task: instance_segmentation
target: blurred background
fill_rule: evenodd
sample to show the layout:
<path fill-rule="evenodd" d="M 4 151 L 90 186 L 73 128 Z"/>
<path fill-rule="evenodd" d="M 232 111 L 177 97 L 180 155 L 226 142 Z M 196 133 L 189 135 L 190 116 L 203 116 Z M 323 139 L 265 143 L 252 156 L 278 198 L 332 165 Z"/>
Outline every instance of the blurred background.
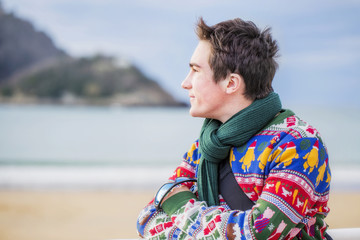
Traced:
<path fill-rule="evenodd" d="M 188 72 L 188 62 L 198 42 L 194 31 L 197 19 L 202 16 L 209 25 L 237 17 L 254 22 L 261 28 L 271 27 L 273 35 L 280 47 L 279 69 L 274 80 L 274 90 L 280 94 L 284 108 L 289 108 L 320 130 L 328 148 L 332 170 L 333 212 L 329 215 L 330 227 L 360 227 L 360 221 L 356 218 L 360 210 L 336 203 L 359 199 L 360 173 L 359 123 L 360 113 L 360 67 L 360 3 L 356 1 L 259 1 L 255 4 L 250 1 L 179 1 L 53 0 L 1 0 L 0 5 L 0 230 L 0 239 L 103 239 L 136 237 L 135 222 L 138 213 L 181 160 L 183 155 L 198 136 L 202 120 L 188 116 L 188 93 L 179 86 Z M 342 215 L 350 222 L 339 221 Z"/>

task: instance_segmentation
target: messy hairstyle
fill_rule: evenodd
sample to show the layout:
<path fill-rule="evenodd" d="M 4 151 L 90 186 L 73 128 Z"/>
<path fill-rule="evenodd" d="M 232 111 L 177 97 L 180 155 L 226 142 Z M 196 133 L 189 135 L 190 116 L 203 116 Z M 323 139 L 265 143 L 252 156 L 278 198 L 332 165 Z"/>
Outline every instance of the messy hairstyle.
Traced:
<path fill-rule="evenodd" d="M 201 17 L 197 24 L 196 32 L 199 39 L 209 41 L 212 47 L 209 59 L 209 63 L 214 75 L 214 81 L 218 82 L 222 79 L 226 78 L 230 73 L 236 73 L 242 76 L 245 82 L 245 97 L 252 100 L 266 97 L 269 93 L 273 91 L 272 84 L 273 79 L 278 66 L 275 60 L 277 56 L 278 50 L 277 42 L 272 39 L 270 28 L 261 31 L 252 21 L 244 21 L 239 18 L 218 23 L 213 26 L 208 26 Z"/>

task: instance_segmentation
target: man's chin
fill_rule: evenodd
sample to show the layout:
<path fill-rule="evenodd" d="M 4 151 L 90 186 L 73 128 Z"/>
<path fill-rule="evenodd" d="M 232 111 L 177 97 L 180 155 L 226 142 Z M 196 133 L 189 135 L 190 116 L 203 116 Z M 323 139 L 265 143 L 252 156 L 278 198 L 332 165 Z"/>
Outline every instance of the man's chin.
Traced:
<path fill-rule="evenodd" d="M 190 108 L 189 112 L 190 116 L 195 117 L 203 118 L 204 116 L 200 113 L 191 108 Z"/>

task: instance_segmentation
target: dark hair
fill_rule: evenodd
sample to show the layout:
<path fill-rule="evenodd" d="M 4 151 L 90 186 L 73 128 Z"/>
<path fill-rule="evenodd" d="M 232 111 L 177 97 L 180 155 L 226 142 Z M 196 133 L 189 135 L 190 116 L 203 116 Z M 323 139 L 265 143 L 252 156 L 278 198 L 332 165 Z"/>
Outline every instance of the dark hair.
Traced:
<path fill-rule="evenodd" d="M 241 75 L 244 79 L 246 87 L 245 92 L 245 96 L 251 100 L 265 98 L 269 93 L 273 91 L 272 84 L 273 79 L 278 66 L 276 59 L 278 51 L 277 41 L 273 40 L 269 28 L 262 31 L 251 21 L 244 21 L 239 18 L 218 23 L 213 26 L 208 26 L 201 17 L 197 24 L 197 34 L 199 39 L 209 41 L 212 47 L 211 53 L 209 59 L 209 64 L 214 74 L 214 79 L 216 83 L 222 79 L 227 77 L 229 73 L 236 73 Z"/>

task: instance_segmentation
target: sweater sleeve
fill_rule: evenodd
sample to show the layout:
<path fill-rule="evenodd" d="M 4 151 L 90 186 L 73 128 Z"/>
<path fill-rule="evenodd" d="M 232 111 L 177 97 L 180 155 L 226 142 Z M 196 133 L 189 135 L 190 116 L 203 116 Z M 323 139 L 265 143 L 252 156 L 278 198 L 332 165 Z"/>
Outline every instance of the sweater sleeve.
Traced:
<path fill-rule="evenodd" d="M 174 229 L 177 229 L 173 225 L 171 219 L 168 214 L 161 210 L 159 211 L 156 210 L 153 203 L 155 199 L 152 199 L 142 210 L 139 215 L 137 221 L 137 230 L 140 237 L 148 239 L 157 236 L 167 236 L 170 234 L 174 235 Z M 183 160 L 181 164 L 177 167 L 173 173 L 169 178 L 169 181 L 173 181 L 178 177 L 186 177 L 195 178 L 195 174 L 198 157 L 197 151 L 198 147 L 198 140 L 192 144 L 192 145 L 189 151 L 184 154 Z M 191 198 L 196 198 L 195 194 L 189 193 L 191 194 L 187 194 L 188 198 L 185 202 Z M 193 183 L 185 183 L 186 186 L 190 188 L 193 186 Z"/>
<path fill-rule="evenodd" d="M 226 206 L 207 206 L 206 202 L 198 201 L 186 194 L 180 193 L 175 195 L 164 202 L 164 209 L 172 224 L 171 228 L 174 233 L 168 232 L 164 236 L 168 239 L 186 239 L 190 237 L 196 239 L 290 239 L 300 235 L 305 239 L 323 239 L 327 226 L 323 219 L 329 211 L 327 207 L 329 180 L 327 176 L 330 172 L 327 159 L 327 153 L 320 150 L 319 141 L 315 139 L 288 142 L 279 149 L 274 149 L 269 173 L 262 191 L 253 208 L 246 211 L 231 210 Z"/>

